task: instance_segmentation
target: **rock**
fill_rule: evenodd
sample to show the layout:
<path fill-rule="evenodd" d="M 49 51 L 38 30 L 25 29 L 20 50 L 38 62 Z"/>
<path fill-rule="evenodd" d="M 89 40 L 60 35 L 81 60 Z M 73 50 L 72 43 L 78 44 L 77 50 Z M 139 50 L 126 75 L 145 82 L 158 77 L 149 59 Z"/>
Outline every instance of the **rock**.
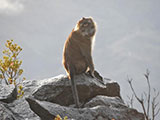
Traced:
<path fill-rule="evenodd" d="M 17 97 L 17 87 L 16 89 L 15 85 L 11 84 L 9 85 L 7 85 L 3 84 L 5 85 L 0 84 L 0 101 L 7 103 L 10 103 L 14 101 Z"/>
<path fill-rule="evenodd" d="M 118 97 L 112 97 L 97 95 L 99 96 L 97 96 L 85 104 L 84 107 L 90 108 L 93 107 L 100 105 L 101 105 L 109 107 L 111 106 L 117 108 L 126 108 L 128 107 L 124 104 L 123 100 Z"/>
<path fill-rule="evenodd" d="M 32 92 L 36 87 L 37 80 L 25 80 L 27 81 L 23 81 L 23 89 L 25 94 L 24 95 L 22 98 L 17 99 L 17 90 L 15 86 L 13 85 L 0 85 L 1 86 L 0 89 L 0 101 L 3 101 L 0 104 L 0 120 L 38 120 L 40 119 L 30 108 L 25 98 L 26 97 L 32 94 Z M 20 117 L 20 119 L 18 119 L 17 115 L 21 116 Z M 3 118 L 5 118 L 5 119 L 1 119 L 1 117 L 3 114 Z M 9 104 L 4 104 L 7 103 Z M 6 103 L 3 103 L 4 102 Z"/>
<path fill-rule="evenodd" d="M 41 119 L 42 120 L 54 120 L 52 119 L 56 117 L 49 112 L 49 111 L 44 108 L 37 102 L 32 98 L 26 98 L 27 102 L 29 103 L 30 107 Z"/>
<path fill-rule="evenodd" d="M 23 86 L 24 94 L 25 97 L 32 95 L 41 85 L 42 87 L 42 84 L 45 80 L 41 79 L 43 80 L 28 80 L 23 81 L 22 86 Z M 44 81 L 42 82 L 40 81 Z"/>
<path fill-rule="evenodd" d="M 29 105 L 28 104 L 28 103 L 23 96 L 22 98 L 20 98 L 16 100 L 12 103 L 8 104 L 8 107 L 13 111 L 15 111 L 13 112 L 21 116 L 23 118 L 20 120 L 40 120 L 40 118 L 31 110 Z"/>
<path fill-rule="evenodd" d="M 89 76 L 83 74 L 75 77 L 79 94 L 81 104 L 81 108 L 78 109 L 74 108 L 71 87 L 70 82 L 66 76 L 62 75 L 52 78 L 41 80 L 26 80 L 22 83 L 24 94 L 23 98 L 16 99 L 17 93 L 16 88 L 12 85 L 6 86 L 0 85 L 0 120 L 41 120 L 53 120 L 55 116 L 59 114 L 62 118 L 66 116 L 73 120 L 110 120 L 113 118 L 116 120 L 143 120 L 143 114 L 137 112 L 136 110 L 128 108 L 124 103 L 120 95 L 120 88 L 117 82 L 112 81 L 108 79 L 99 80 L 94 78 L 94 79 Z"/>
<path fill-rule="evenodd" d="M 23 118 L 16 113 L 12 111 L 6 103 L 0 102 L 0 120 L 23 120 Z"/>
<path fill-rule="evenodd" d="M 97 96 L 87 103 L 86 102 L 85 108 L 80 108 L 78 109 L 69 107 L 61 106 L 57 104 L 49 102 L 36 100 L 35 98 L 31 97 L 27 98 L 27 100 L 31 107 L 33 111 L 41 117 L 42 116 L 47 115 L 47 119 L 45 118 L 40 118 L 43 120 L 53 120 L 53 117 L 57 115 L 60 115 L 63 119 L 66 115 L 69 119 L 76 120 L 113 120 L 111 119 L 120 120 L 144 120 L 144 115 L 140 113 L 139 113 L 134 109 L 128 108 L 122 101 L 122 100 L 117 97 L 98 96 Z M 40 108 L 42 110 L 37 110 Z M 96 102 L 97 101 L 99 102 Z"/>
<path fill-rule="evenodd" d="M 47 79 L 39 81 L 38 82 L 39 87 L 37 87 L 37 89 L 33 94 L 34 97 L 39 100 L 44 101 L 48 101 L 54 103 L 56 103 L 60 105 L 67 106 L 74 104 L 73 98 L 72 94 L 70 81 L 68 80 L 67 76 L 62 75 L 49 79 Z M 103 95 L 107 96 L 116 97 L 114 96 L 120 97 L 120 88 L 117 82 L 109 81 L 106 82 L 106 84 L 102 83 L 102 81 L 97 80 L 99 79 L 92 78 L 84 74 L 83 74 L 75 77 L 76 82 L 78 91 L 79 98 L 81 103 L 83 104 L 85 103 L 94 97 L 98 95 Z"/>

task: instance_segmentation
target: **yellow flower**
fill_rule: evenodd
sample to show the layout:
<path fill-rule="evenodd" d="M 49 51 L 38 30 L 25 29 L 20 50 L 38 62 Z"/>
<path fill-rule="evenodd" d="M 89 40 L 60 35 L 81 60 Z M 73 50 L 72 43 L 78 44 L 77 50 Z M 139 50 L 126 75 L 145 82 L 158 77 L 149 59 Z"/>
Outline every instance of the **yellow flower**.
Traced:
<path fill-rule="evenodd" d="M 9 59 L 5 60 L 5 64 L 4 62 L 5 67 L 7 67 L 8 68 L 10 64 L 8 60 Z"/>
<path fill-rule="evenodd" d="M 20 66 L 22 63 L 22 59 L 19 63 Z"/>
<path fill-rule="evenodd" d="M 57 115 L 55 119 L 53 120 L 61 120 L 63 119 L 59 116 L 61 115 Z"/>
<path fill-rule="evenodd" d="M 21 90 L 18 90 L 18 93 L 21 93 Z"/>
<path fill-rule="evenodd" d="M 23 89 L 22 85 L 20 85 L 18 86 L 21 91 Z"/>
<path fill-rule="evenodd" d="M 0 59 L 0 62 L 2 62 L 2 59 Z"/>
<path fill-rule="evenodd" d="M 17 44 L 14 44 L 14 47 L 17 47 Z"/>
<path fill-rule="evenodd" d="M 7 46 L 6 47 L 8 46 L 9 47 L 12 43 L 13 42 L 9 41 Z"/>
<path fill-rule="evenodd" d="M 6 52 L 6 50 L 3 50 L 3 54 L 7 53 Z"/>
<path fill-rule="evenodd" d="M 23 69 L 20 69 L 18 73 L 20 76 L 23 72 Z"/>
<path fill-rule="evenodd" d="M 66 116 L 65 115 L 64 120 L 68 120 L 68 117 Z"/>
<path fill-rule="evenodd" d="M 11 56 L 15 58 L 16 57 L 16 53 L 12 53 L 14 54 Z"/>
<path fill-rule="evenodd" d="M 7 67 L 3 64 L 2 65 L 3 71 L 2 69 L 3 73 L 5 71 L 7 71 Z"/>
<path fill-rule="evenodd" d="M 9 59 L 9 57 L 7 56 L 3 56 L 3 59 Z"/>
<path fill-rule="evenodd" d="M 26 80 L 25 76 L 24 78 L 23 76 L 23 80 Z"/>
<path fill-rule="evenodd" d="M 21 91 L 21 95 L 24 95 L 24 91 Z"/>

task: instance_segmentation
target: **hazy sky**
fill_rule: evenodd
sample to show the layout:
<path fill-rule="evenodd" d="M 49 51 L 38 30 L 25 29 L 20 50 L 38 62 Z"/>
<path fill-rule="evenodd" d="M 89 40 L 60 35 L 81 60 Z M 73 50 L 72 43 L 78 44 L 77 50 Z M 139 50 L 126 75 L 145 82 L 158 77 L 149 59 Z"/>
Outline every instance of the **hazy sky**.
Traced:
<path fill-rule="evenodd" d="M 0 52 L 4 47 L 5 41 L 8 39 L 14 39 L 15 43 L 18 43 L 23 49 L 20 57 L 23 61 L 24 76 L 28 79 L 40 79 L 52 77 L 61 74 L 66 74 L 62 65 L 62 56 L 63 46 L 66 39 L 78 20 L 84 16 L 92 16 L 97 23 L 98 29 L 93 55 L 94 63 L 96 68 L 103 76 L 117 81 L 121 87 L 121 93 L 124 98 L 131 93 L 130 89 L 126 81 L 128 76 L 133 78 L 134 85 L 138 93 L 144 89 L 146 91 L 147 85 L 143 75 L 148 68 L 151 72 L 151 85 L 160 91 L 160 35 L 160 0 L 86 0 L 22 0 L 0 0 Z M 2 57 L 1 52 L 0 57 Z"/>

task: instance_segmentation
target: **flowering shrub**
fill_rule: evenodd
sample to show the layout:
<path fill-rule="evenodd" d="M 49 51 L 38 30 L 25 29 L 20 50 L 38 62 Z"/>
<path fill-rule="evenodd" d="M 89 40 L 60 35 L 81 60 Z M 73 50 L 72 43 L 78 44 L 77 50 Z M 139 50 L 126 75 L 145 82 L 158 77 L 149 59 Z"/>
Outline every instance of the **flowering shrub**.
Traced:
<path fill-rule="evenodd" d="M 7 49 L 3 50 L 3 54 L 4 54 L 2 59 L 0 59 L 0 83 L 5 82 L 5 84 L 9 85 L 10 84 L 14 84 L 14 85 L 19 87 L 17 87 L 18 91 L 18 96 L 17 96 L 18 98 L 22 96 L 23 96 L 24 93 L 22 85 L 18 84 L 17 80 L 19 79 L 19 81 L 21 80 L 25 80 L 25 77 L 21 78 L 19 77 L 22 75 L 23 71 L 23 69 L 20 69 L 21 63 L 22 65 L 22 60 L 19 60 L 18 56 L 19 54 L 22 50 L 22 48 L 16 44 L 13 43 L 13 40 L 7 40 L 6 44 L 5 45 Z"/>

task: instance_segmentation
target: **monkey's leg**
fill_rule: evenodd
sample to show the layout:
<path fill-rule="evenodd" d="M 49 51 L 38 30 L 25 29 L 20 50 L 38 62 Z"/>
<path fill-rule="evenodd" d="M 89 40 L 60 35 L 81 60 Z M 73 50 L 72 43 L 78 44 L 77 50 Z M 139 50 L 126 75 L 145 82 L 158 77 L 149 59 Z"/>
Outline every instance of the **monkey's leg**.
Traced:
<path fill-rule="evenodd" d="M 69 72 L 70 76 L 71 84 L 72 92 L 74 100 L 75 103 L 77 108 L 79 108 L 79 99 L 77 89 L 75 80 L 74 75 L 74 70 L 72 67 L 70 70 L 70 74 Z"/>

